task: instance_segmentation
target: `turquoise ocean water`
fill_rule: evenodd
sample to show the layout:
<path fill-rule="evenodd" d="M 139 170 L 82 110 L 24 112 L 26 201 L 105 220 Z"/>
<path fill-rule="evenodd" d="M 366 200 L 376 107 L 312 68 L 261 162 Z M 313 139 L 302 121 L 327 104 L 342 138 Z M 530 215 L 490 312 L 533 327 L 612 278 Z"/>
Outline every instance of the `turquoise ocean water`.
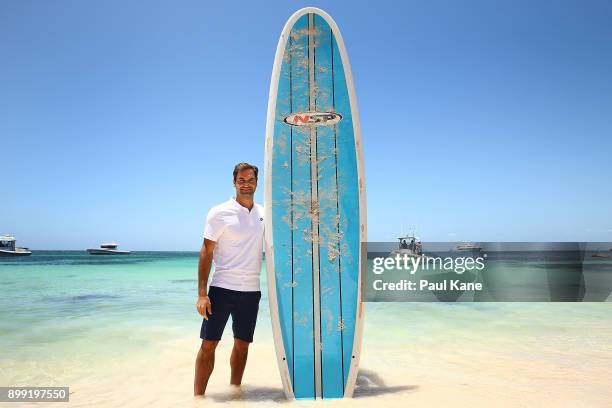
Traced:
<path fill-rule="evenodd" d="M 193 337 L 198 340 L 201 320 L 195 309 L 197 286 L 197 252 L 137 252 L 127 256 L 93 256 L 77 251 L 36 251 L 31 257 L 0 259 L 0 385 L 49 385 L 50 381 L 67 384 L 83 375 L 112 366 L 112 362 L 130 358 L 151 358 L 151 352 L 177 338 Z M 368 361 L 398 360 L 398 356 L 413 364 L 439 350 L 456 350 L 463 353 L 477 344 L 480 351 L 489 348 L 492 353 L 506 344 L 521 355 L 555 359 L 561 347 L 579 359 L 598 351 L 612 352 L 612 308 L 610 303 L 367 303 L 363 354 L 376 357 Z M 265 272 L 262 270 L 262 297 L 255 341 L 272 343 Z M 232 337 L 229 324 L 224 338 Z"/>

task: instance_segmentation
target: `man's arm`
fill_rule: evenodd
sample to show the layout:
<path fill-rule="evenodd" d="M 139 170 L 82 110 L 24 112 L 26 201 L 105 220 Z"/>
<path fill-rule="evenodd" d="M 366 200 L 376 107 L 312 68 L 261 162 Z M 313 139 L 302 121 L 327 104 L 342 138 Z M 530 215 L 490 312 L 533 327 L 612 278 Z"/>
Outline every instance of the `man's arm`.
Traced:
<path fill-rule="evenodd" d="M 196 306 L 199 313 L 208 321 L 207 313 L 212 315 L 212 309 L 210 300 L 207 295 L 207 285 L 208 279 L 212 265 L 213 254 L 216 244 L 215 240 L 214 242 L 205 238 L 199 254 L 198 273 L 198 298 Z"/>

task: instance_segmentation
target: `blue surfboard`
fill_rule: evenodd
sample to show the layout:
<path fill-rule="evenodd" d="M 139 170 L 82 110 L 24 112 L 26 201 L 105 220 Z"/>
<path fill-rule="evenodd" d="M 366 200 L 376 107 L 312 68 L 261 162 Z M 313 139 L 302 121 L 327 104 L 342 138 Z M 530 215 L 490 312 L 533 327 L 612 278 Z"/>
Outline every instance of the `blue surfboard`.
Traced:
<path fill-rule="evenodd" d="M 357 103 L 347 53 L 337 25 L 328 14 L 318 8 L 305 8 L 296 12 L 285 25 L 278 44 L 271 81 L 267 120 L 265 166 L 266 258 L 271 317 L 278 362 L 285 392 L 288 397 L 307 399 L 351 397 L 356 382 L 363 326 L 363 307 L 361 301 L 362 274 L 365 267 L 366 218 L 364 174 Z"/>

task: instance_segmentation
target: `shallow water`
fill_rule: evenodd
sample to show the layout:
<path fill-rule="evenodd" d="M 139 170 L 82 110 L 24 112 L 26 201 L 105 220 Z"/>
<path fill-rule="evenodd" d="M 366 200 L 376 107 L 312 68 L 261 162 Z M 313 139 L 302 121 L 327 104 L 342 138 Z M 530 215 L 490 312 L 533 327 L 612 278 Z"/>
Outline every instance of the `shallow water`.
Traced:
<path fill-rule="evenodd" d="M 123 257 L 95 257 L 82 252 L 36 252 L 30 257 L 0 262 L 0 386 L 71 386 L 71 405 L 136 406 L 204 405 L 222 403 L 253 405 L 284 401 L 274 353 L 264 270 L 262 274 L 262 299 L 254 343 L 251 347 L 242 395 L 238 396 L 228 389 L 231 328 L 229 324 L 219 349 L 217 362 L 205 401 L 195 401 L 192 396 L 193 366 L 199 342 L 200 317 L 194 307 L 197 290 L 197 253 L 138 253 Z M 547 403 L 560 406 L 601 406 L 612 397 L 612 311 L 609 303 L 367 303 L 360 376 L 354 399 L 333 404 L 370 405 L 374 401 L 393 406 L 403 406 L 407 403 L 462 406 L 490 406 L 493 397 L 502 406 L 516 406 Z"/>

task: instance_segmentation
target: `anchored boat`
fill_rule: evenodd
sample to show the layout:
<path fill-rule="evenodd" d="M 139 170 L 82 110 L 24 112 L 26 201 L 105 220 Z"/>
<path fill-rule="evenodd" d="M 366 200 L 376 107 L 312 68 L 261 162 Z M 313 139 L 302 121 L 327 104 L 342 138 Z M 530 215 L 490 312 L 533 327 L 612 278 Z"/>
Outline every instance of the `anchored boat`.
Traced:
<path fill-rule="evenodd" d="M 87 252 L 92 255 L 127 255 L 131 253 L 131 251 L 117 249 L 118 245 L 115 243 L 104 243 L 106 244 L 101 244 L 99 248 L 91 248 L 87 249 Z"/>
<path fill-rule="evenodd" d="M 459 251 L 467 251 L 471 252 L 478 253 L 482 250 L 482 246 L 478 244 L 471 242 L 466 242 L 468 241 L 464 242 L 463 242 L 456 246 L 456 250 Z"/>
<path fill-rule="evenodd" d="M 0 256 L 26 256 L 31 255 L 32 252 L 27 248 L 16 247 L 16 240 L 14 236 L 8 235 L 0 236 Z"/>
<path fill-rule="evenodd" d="M 398 255 L 403 256 L 405 255 L 409 257 L 420 257 L 424 256 L 423 254 L 422 243 L 420 239 L 413 234 L 412 235 L 408 235 L 397 238 L 399 242 L 397 250 L 393 250 L 388 256 L 393 256 Z"/>

